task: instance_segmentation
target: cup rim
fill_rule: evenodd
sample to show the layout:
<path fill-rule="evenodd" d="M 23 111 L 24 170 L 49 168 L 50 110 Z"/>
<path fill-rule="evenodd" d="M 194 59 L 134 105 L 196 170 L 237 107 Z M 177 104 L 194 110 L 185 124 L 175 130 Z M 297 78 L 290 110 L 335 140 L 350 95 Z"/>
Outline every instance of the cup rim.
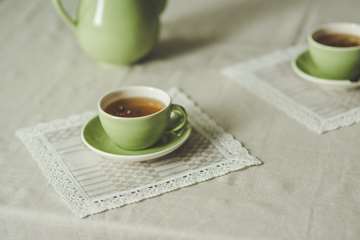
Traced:
<path fill-rule="evenodd" d="M 315 32 L 316 33 L 322 30 L 324 30 L 332 26 L 340 26 L 338 27 L 345 26 L 351 26 L 359 28 L 359 34 L 355 34 L 360 37 L 360 24 L 348 22 L 330 22 L 332 23 L 328 23 L 321 25 L 311 32 L 308 36 L 308 40 L 310 41 L 318 47 L 321 48 L 329 50 L 338 51 L 349 51 L 356 50 L 360 49 L 360 46 L 344 47 L 338 47 L 326 45 L 319 42 L 314 39 Z"/>
<path fill-rule="evenodd" d="M 119 88 L 106 93 L 100 97 L 97 103 L 98 111 L 110 118 L 114 119 L 118 119 L 130 121 L 133 120 L 144 119 L 152 117 L 163 112 L 171 105 L 172 101 L 172 100 L 169 94 L 163 90 L 158 88 L 148 86 L 144 86 L 138 85 L 140 86 L 131 86 Z M 152 91 L 157 91 L 161 92 L 166 95 L 168 99 L 167 103 L 161 102 L 165 105 L 161 110 L 148 115 L 137 117 L 125 117 L 115 116 L 110 114 L 105 111 L 101 105 L 102 101 L 108 96 L 117 92 L 130 90 L 132 89 L 146 89 Z"/>

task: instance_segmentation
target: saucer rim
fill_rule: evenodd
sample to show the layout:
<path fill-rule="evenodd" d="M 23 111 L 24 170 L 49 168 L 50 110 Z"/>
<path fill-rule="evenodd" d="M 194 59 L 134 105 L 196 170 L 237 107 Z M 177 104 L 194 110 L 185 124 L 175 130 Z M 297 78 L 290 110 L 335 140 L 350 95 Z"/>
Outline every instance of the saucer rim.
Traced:
<path fill-rule="evenodd" d="M 84 145 L 90 149 L 92 151 L 107 159 L 115 160 L 119 160 L 133 162 L 139 162 L 151 160 L 167 155 L 176 150 L 180 147 L 187 141 L 190 136 L 192 132 L 192 127 L 189 123 L 186 128 L 187 128 L 177 139 L 182 138 L 178 143 L 169 147 L 156 152 L 137 155 L 127 155 L 117 154 L 106 152 L 95 147 L 88 142 L 85 137 L 85 130 L 89 123 L 94 119 L 98 117 L 98 115 L 96 115 L 88 120 L 83 126 L 81 130 L 81 139 Z"/>
<path fill-rule="evenodd" d="M 310 50 L 306 49 L 298 54 L 295 58 L 292 59 L 291 64 L 292 68 L 296 75 L 303 79 L 303 80 L 314 83 L 324 85 L 336 87 L 342 87 L 351 88 L 360 86 L 360 81 L 356 82 L 351 82 L 351 81 L 347 79 L 343 79 L 339 80 L 333 79 L 322 78 L 314 76 L 309 73 L 308 73 L 298 66 L 297 62 L 299 58 L 309 51 Z"/>

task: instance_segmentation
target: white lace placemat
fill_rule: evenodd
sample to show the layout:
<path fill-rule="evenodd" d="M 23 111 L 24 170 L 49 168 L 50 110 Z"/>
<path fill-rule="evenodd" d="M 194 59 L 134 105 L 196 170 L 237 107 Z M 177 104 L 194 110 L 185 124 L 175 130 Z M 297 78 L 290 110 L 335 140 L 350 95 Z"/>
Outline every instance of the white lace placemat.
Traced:
<path fill-rule="evenodd" d="M 342 127 L 351 125 L 360 121 L 360 93 L 359 89 L 348 89 L 329 87 L 323 86 L 303 80 L 294 73 L 291 67 L 291 60 L 306 49 L 303 45 L 276 52 L 247 62 L 241 63 L 226 68 L 222 71 L 225 75 L 237 81 L 243 86 L 256 95 L 273 105 L 310 129 L 318 133 L 322 133 Z"/>
<path fill-rule="evenodd" d="M 256 165 L 261 165 L 261 161 L 250 155 L 240 142 L 227 133 L 202 111 L 183 93 L 176 89 L 171 89 L 170 93 L 176 103 L 183 105 L 188 111 L 190 123 L 193 127 L 193 131 L 187 142 L 175 152 L 161 159 L 140 163 L 126 163 L 119 161 L 105 159 L 93 153 L 82 144 L 80 134 L 83 124 L 95 114 L 90 112 L 51 122 L 40 124 L 32 128 L 18 130 L 17 135 L 24 143 L 50 182 L 58 193 L 65 201 L 73 212 L 79 216 L 84 217 L 110 209 L 119 207 L 177 189 L 217 177 L 233 171 Z"/>

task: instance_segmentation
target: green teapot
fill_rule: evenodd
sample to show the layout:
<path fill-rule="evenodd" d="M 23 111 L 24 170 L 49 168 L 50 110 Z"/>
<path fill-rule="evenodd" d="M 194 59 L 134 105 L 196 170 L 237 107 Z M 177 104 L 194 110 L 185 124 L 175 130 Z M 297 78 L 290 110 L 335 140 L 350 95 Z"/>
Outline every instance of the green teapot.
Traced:
<path fill-rule="evenodd" d="M 86 53 L 100 63 L 116 64 L 117 65 L 134 63 L 149 53 L 157 42 L 159 34 L 160 25 L 159 16 L 166 6 L 166 0 L 80 0 L 76 18 L 72 19 L 66 11 L 61 0 L 52 0 L 59 14 L 75 33 L 81 46 Z"/>

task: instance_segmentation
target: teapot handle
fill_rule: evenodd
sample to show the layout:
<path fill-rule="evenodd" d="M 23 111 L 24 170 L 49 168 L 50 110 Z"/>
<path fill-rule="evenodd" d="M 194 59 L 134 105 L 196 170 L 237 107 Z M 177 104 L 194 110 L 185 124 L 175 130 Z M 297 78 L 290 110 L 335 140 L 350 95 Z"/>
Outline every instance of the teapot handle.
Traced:
<path fill-rule="evenodd" d="M 75 21 L 77 20 L 72 19 L 68 13 L 66 11 L 63 5 L 62 0 L 52 0 L 53 3 L 58 13 L 63 19 L 68 26 L 73 30 L 75 30 L 77 22 Z"/>
<path fill-rule="evenodd" d="M 163 13 L 163 12 L 165 9 L 167 4 L 167 0 L 158 0 L 159 8 L 159 12 L 158 10 L 159 14 Z"/>

